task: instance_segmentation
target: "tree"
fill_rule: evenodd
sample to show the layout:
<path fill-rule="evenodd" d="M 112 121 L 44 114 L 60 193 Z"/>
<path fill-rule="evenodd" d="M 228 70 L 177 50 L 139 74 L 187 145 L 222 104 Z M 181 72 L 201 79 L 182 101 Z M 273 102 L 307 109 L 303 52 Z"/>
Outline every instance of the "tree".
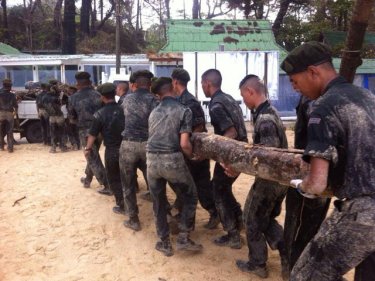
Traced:
<path fill-rule="evenodd" d="M 76 16 L 75 7 L 75 0 L 64 0 L 64 13 L 63 28 L 62 53 L 65 54 L 75 54 L 76 52 L 76 31 L 75 14 Z"/>
<path fill-rule="evenodd" d="M 81 8 L 80 13 L 80 31 L 82 36 L 89 36 L 90 34 L 90 18 L 91 0 L 82 0 Z"/>
<path fill-rule="evenodd" d="M 61 45 L 61 41 L 62 23 L 62 8 L 63 0 L 57 0 L 56 3 L 54 10 L 54 20 L 55 36 L 54 40 L 56 45 L 59 46 Z"/>
<path fill-rule="evenodd" d="M 193 0 L 192 14 L 192 18 L 195 19 L 196 19 L 200 18 L 200 14 L 201 2 L 200 0 Z"/>
<path fill-rule="evenodd" d="M 7 4 L 6 0 L 1 0 L 1 5 L 3 13 L 2 14 L 3 23 L 4 35 L 4 39 L 5 43 L 8 43 L 9 39 L 10 35 L 9 37 L 8 23 L 7 8 Z"/>

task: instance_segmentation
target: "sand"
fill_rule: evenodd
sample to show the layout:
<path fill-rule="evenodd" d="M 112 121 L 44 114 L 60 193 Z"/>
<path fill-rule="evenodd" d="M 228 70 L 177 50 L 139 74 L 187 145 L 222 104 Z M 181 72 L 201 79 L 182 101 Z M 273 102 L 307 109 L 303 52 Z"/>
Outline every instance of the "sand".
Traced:
<path fill-rule="evenodd" d="M 203 226 L 208 220 L 208 213 L 198 204 L 195 230 L 192 234 L 193 239 L 203 244 L 204 248 L 203 253 L 194 255 L 178 252 L 172 257 L 166 257 L 154 249 L 157 239 L 151 203 L 139 198 L 140 216 L 143 231 L 135 232 L 125 228 L 122 223 L 126 217 L 112 212 L 115 200 L 111 197 L 100 195 L 97 191 L 100 187 L 97 181 L 93 181 L 89 189 L 83 188 L 79 178 L 83 175 L 85 163 L 82 151 L 71 151 L 64 153 L 49 154 L 49 148 L 39 144 L 27 144 L 25 140 L 21 140 L 14 153 L 0 152 L 0 280 L 6 281 L 59 280 L 107 280 L 112 281 L 138 280 L 171 281 L 231 280 L 236 281 L 262 280 L 252 275 L 240 272 L 235 265 L 235 259 L 247 259 L 247 246 L 239 250 L 215 246 L 211 240 L 224 233 L 221 227 L 215 230 L 206 230 Z M 242 205 L 254 178 L 247 175 L 241 175 L 234 185 L 234 194 Z M 270 281 L 281 280 L 279 258 L 277 252 L 270 251 L 268 264 Z M 144 180 L 139 172 L 139 180 L 141 192 L 145 190 Z M 284 210 L 278 220 L 283 224 Z M 353 272 L 347 275 L 348 280 L 353 280 Z M 14 201 L 27 196 L 14 206 Z M 288 130 L 288 138 L 292 140 L 292 132 Z M 172 202 L 174 195 L 170 191 L 169 196 Z M 172 243 L 175 244 L 176 236 L 172 236 Z M 244 231 L 241 236 L 245 238 Z"/>

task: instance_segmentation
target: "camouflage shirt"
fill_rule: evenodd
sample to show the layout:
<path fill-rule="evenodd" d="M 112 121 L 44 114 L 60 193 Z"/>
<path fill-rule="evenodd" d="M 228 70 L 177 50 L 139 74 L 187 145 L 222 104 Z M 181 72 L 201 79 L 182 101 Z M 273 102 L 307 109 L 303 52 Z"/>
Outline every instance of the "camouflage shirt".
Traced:
<path fill-rule="evenodd" d="M 73 95 L 69 97 L 68 107 L 69 117 L 73 120 L 77 120 L 77 126 L 81 129 L 90 129 L 93 118 L 93 114 L 102 107 L 101 97 L 100 94 L 96 91 L 90 87 L 85 88 L 78 91 Z"/>
<path fill-rule="evenodd" d="M 303 96 L 302 95 L 296 108 L 296 110 L 297 120 L 295 124 L 295 128 L 294 147 L 297 149 L 304 149 L 306 148 L 307 140 L 307 127 L 309 116 L 310 115 L 313 102 L 307 98 Z"/>
<path fill-rule="evenodd" d="M 314 102 L 308 124 L 308 139 L 307 146 L 304 153 L 304 160 L 309 161 L 311 157 L 323 158 L 330 162 L 330 166 L 328 179 L 328 183 L 332 190 L 334 195 L 340 199 L 350 199 L 366 195 L 375 195 L 375 151 L 374 146 L 375 124 L 375 96 L 369 91 L 346 82 L 345 78 L 337 77 L 328 84 L 323 95 L 316 100 Z"/>
<path fill-rule="evenodd" d="M 268 100 L 258 106 L 256 110 L 252 112 L 253 123 L 254 125 L 253 140 L 253 144 L 266 146 L 268 147 L 287 148 L 288 146 L 287 140 L 282 122 L 275 108 L 271 106 Z"/>
<path fill-rule="evenodd" d="M 121 132 L 123 131 L 124 127 L 124 116 L 122 108 L 115 102 L 111 102 L 106 104 L 94 114 L 94 118 L 90 129 L 89 134 L 96 137 L 101 133 L 103 137 L 105 147 L 120 147 L 122 140 Z"/>
<path fill-rule="evenodd" d="M 61 103 L 59 95 L 54 93 L 48 92 L 47 94 L 42 97 L 42 103 L 44 108 L 49 116 L 63 116 L 63 112 L 61 110 Z"/>
<path fill-rule="evenodd" d="M 186 132 L 191 133 L 192 129 L 192 114 L 191 110 L 180 103 L 173 97 L 165 97 L 157 108 L 153 110 L 149 118 L 149 137 L 146 148 L 147 152 L 168 152 L 172 153 L 181 151 L 180 142 L 180 134 Z"/>
<path fill-rule="evenodd" d="M 179 102 L 186 106 L 187 107 L 192 111 L 192 117 L 193 115 L 192 122 L 192 126 L 194 132 L 194 128 L 200 125 L 205 125 L 205 115 L 203 110 L 200 104 L 194 96 L 185 89 L 181 96 L 177 98 Z M 207 131 L 206 128 L 205 131 Z"/>
<path fill-rule="evenodd" d="M 247 142 L 248 140 L 242 111 L 236 100 L 234 100 L 232 96 L 226 94 L 219 90 L 212 96 L 209 105 L 209 112 L 212 124 L 214 128 L 214 133 L 220 135 L 224 135 L 225 131 L 231 127 L 235 128 L 237 132 L 236 140 L 241 141 Z"/>
<path fill-rule="evenodd" d="M 3 111 L 12 112 L 18 109 L 18 105 L 17 103 L 15 94 L 14 94 L 7 90 L 3 89 L 1 89 L 0 92 L 0 111 Z"/>
<path fill-rule="evenodd" d="M 45 109 L 45 105 L 43 103 L 43 98 L 46 94 L 47 95 L 48 92 L 47 91 L 43 91 L 39 93 L 36 97 L 36 105 L 38 110 L 41 109 Z"/>
<path fill-rule="evenodd" d="M 143 142 L 147 141 L 148 137 L 149 126 L 148 122 L 151 111 L 158 105 L 158 101 L 150 92 L 145 89 L 138 89 L 133 93 L 127 94 L 124 99 L 123 103 L 121 105 L 123 109 L 125 118 L 125 126 L 122 135 L 125 139 Z"/>

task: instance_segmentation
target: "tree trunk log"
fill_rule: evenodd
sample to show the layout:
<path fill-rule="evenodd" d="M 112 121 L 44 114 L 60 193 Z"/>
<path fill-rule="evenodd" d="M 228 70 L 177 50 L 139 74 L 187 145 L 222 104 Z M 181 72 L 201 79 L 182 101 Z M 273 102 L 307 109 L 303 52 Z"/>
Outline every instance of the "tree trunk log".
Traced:
<path fill-rule="evenodd" d="M 373 8 L 374 0 L 356 0 L 353 10 L 352 15 L 351 21 L 348 34 L 346 39 L 345 50 L 344 49 L 340 69 L 340 74 L 344 77 L 351 83 L 353 82 L 357 67 L 362 64 L 360 53 L 364 39 L 366 30 L 371 13 Z"/>
<path fill-rule="evenodd" d="M 254 146 L 217 135 L 213 135 L 205 133 L 194 133 L 191 139 L 192 141 L 194 154 L 202 158 L 208 158 L 216 161 L 222 163 L 230 164 L 235 171 L 244 173 L 265 179 L 275 181 L 281 184 L 289 186 L 292 179 L 301 179 L 305 177 L 309 170 L 309 165 L 302 160 L 303 150 L 271 148 L 269 147 Z"/>

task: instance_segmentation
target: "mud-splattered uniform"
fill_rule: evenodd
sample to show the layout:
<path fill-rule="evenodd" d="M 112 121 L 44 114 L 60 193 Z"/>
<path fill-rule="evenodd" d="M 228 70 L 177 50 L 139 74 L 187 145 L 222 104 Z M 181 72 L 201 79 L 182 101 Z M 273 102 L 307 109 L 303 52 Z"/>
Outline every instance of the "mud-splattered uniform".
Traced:
<path fill-rule="evenodd" d="M 119 151 L 122 139 L 121 133 L 124 128 L 124 116 L 122 108 L 115 102 L 104 104 L 104 107 L 99 110 L 94 114 L 94 118 L 90 129 L 89 134 L 96 137 L 100 134 L 103 136 L 103 141 L 106 148 L 105 151 L 105 167 L 109 185 L 114 194 L 117 206 L 124 208 L 124 201 L 121 180 L 119 162 Z"/>
<path fill-rule="evenodd" d="M 43 96 L 42 101 L 44 108 L 48 115 L 50 131 L 51 140 L 51 144 L 55 149 L 59 144 L 60 149 L 65 150 L 66 148 L 65 125 L 65 121 L 61 107 L 61 102 L 60 98 L 59 93 L 52 92 L 48 92 L 47 94 Z"/>
<path fill-rule="evenodd" d="M 136 216 L 139 212 L 137 204 L 136 189 L 136 175 L 138 167 L 147 179 L 146 154 L 146 145 L 149 134 L 149 127 L 148 120 L 151 112 L 158 104 L 158 102 L 154 96 L 146 89 L 138 89 L 133 93 L 127 94 L 124 99 L 122 106 L 125 118 L 125 123 L 124 130 L 122 133 L 123 138 L 120 150 L 120 163 L 121 177 L 125 201 L 130 217 Z"/>
<path fill-rule="evenodd" d="M 153 198 L 153 206 L 156 222 L 157 234 L 163 240 L 169 236 L 169 227 L 167 221 L 167 214 L 169 205 L 166 201 L 166 182 L 170 183 L 179 197 L 182 198 L 183 202 L 179 227 L 181 232 L 188 232 L 192 230 L 194 226 L 197 199 L 196 186 L 187 166 L 180 146 L 180 133 L 191 133 L 192 119 L 192 114 L 190 109 L 183 106 L 174 97 L 164 97 L 160 104 L 151 114 L 149 120 L 149 139 L 147 143 L 147 175 L 151 193 Z"/>
<path fill-rule="evenodd" d="M 375 133 L 375 97 L 371 92 L 348 83 L 341 77 L 337 77 L 328 84 L 323 95 L 314 102 L 308 125 L 308 140 L 304 155 L 306 162 L 312 157 L 324 158 L 330 162 L 328 183 L 334 194 L 339 200 L 335 201 L 335 209 L 330 217 L 325 220 L 315 237 L 307 246 L 293 268 L 290 281 L 302 280 L 337 280 L 352 268 L 357 266 L 375 250 L 375 151 L 373 147 L 373 137 Z"/>
<path fill-rule="evenodd" d="M 210 159 L 206 159 L 202 161 L 193 161 L 187 160 L 186 162 L 188 166 L 190 172 L 194 180 L 197 190 L 198 198 L 201 206 L 209 212 L 212 217 L 217 215 L 215 204 L 215 202 L 213 198 L 213 194 L 211 182 L 210 167 Z M 200 104 L 194 96 L 186 89 L 177 99 L 180 103 L 189 108 L 192 112 L 192 130 L 197 127 L 203 125 L 205 131 L 207 131 L 205 125 L 205 117 L 204 112 Z M 174 204 L 177 204 L 178 206 L 182 203 L 178 202 Z"/>
<path fill-rule="evenodd" d="M 278 249 L 284 255 L 283 231 L 282 226 L 278 224 L 275 218 L 280 215 L 282 202 L 286 194 L 288 188 L 272 181 L 266 180 L 256 177 L 253 185 L 248 194 L 244 208 L 244 222 L 246 226 L 246 230 L 247 242 L 249 250 L 249 262 L 254 265 L 259 266 L 265 266 L 268 257 L 267 248 L 267 242 L 272 250 Z M 282 122 L 275 108 L 270 105 L 269 101 L 264 101 L 252 114 L 254 127 L 253 138 L 253 144 L 271 147 L 284 148 L 288 147 L 287 141 Z"/>
<path fill-rule="evenodd" d="M 4 88 L 0 90 L 0 148 L 3 149 L 4 145 L 4 133 L 6 134 L 7 138 L 8 150 L 13 151 L 13 133 L 14 121 L 13 112 L 18 110 L 18 106 L 15 94 L 12 93 Z"/>
<path fill-rule="evenodd" d="M 45 105 L 43 104 L 43 100 L 44 96 L 46 96 L 48 92 L 45 89 L 36 96 L 36 103 L 38 114 L 38 116 L 40 120 L 42 133 L 43 139 L 43 143 L 46 144 L 50 143 L 50 132 L 49 121 L 49 117 L 46 110 L 45 109 Z"/>
<path fill-rule="evenodd" d="M 310 240 L 314 237 L 325 218 L 330 204 L 330 198 L 321 198 L 311 199 L 301 196 L 297 190 L 289 187 L 286 197 L 286 211 L 284 229 L 284 236 L 289 266 L 290 270 L 291 270 L 304 249 Z M 295 131 L 294 146 L 298 149 L 305 149 L 307 141 L 307 127 L 309 115 L 312 107 L 312 101 L 302 95 L 296 110 L 297 118 L 295 126 Z"/>
<path fill-rule="evenodd" d="M 242 212 L 241 207 L 235 198 L 232 191 L 232 185 L 237 178 L 229 177 L 224 173 L 224 170 L 220 164 L 216 162 L 212 181 L 212 185 L 215 203 L 220 219 L 225 231 L 229 232 L 241 230 L 242 222 Z M 230 95 L 226 94 L 220 90 L 212 95 L 209 105 L 209 112 L 212 126 L 214 127 L 214 133 L 220 135 L 224 135 L 225 131 L 231 127 L 235 127 L 237 134 L 236 140 L 246 142 L 248 141 L 242 110 L 234 99 Z"/>
<path fill-rule="evenodd" d="M 82 148 L 86 148 L 88 132 L 92 123 L 94 113 L 100 109 L 102 105 L 100 94 L 89 86 L 78 91 L 73 95 L 69 97 L 68 110 L 69 116 L 72 120 L 76 120 L 79 132 L 80 142 Z M 106 176 L 105 169 L 100 157 L 99 152 L 100 146 L 102 141 L 101 137 L 98 137 L 93 146 L 89 158 L 88 156 L 85 172 L 87 181 L 91 182 L 94 174 L 100 184 L 107 186 L 108 182 Z"/>

